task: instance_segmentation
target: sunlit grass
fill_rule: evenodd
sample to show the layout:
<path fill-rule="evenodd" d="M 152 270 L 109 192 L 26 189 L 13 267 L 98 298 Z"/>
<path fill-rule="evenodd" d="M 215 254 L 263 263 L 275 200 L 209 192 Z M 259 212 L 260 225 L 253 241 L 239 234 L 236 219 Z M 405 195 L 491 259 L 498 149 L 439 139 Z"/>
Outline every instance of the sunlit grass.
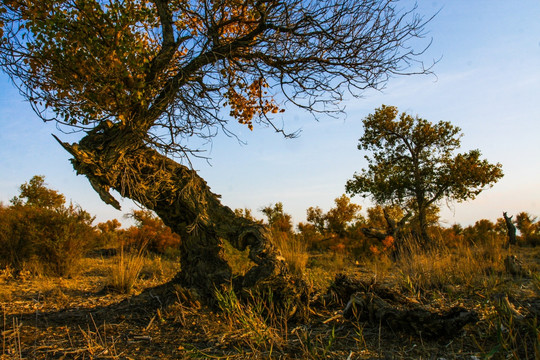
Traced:
<path fill-rule="evenodd" d="M 252 301 L 248 301 L 244 303 L 239 300 L 232 289 L 216 290 L 215 295 L 218 305 L 225 315 L 230 336 L 238 336 L 243 339 L 243 343 L 254 351 L 266 350 L 278 347 L 282 344 L 283 340 L 275 327 L 271 323 L 274 314 L 268 314 L 269 307 L 265 306 L 264 301 L 267 300 L 260 297 L 252 297 Z"/>
<path fill-rule="evenodd" d="M 310 294 L 323 294 L 338 273 L 373 281 L 382 286 L 387 286 L 433 309 L 443 309 L 458 304 L 479 312 L 481 320 L 464 331 L 468 337 L 456 337 L 447 351 L 447 358 L 458 358 L 466 353 L 479 358 L 540 359 L 539 330 L 538 321 L 526 303 L 540 288 L 537 259 L 540 249 L 515 247 L 509 251 L 526 262 L 527 274 L 515 277 L 505 271 L 504 259 L 510 252 L 498 243 L 487 240 L 482 243 L 445 247 L 443 239 L 439 239 L 440 245 L 428 251 L 409 250 L 394 258 L 391 253 L 373 254 L 368 249 L 364 255 L 350 252 L 348 247 L 310 253 L 298 239 L 284 236 L 274 239 L 291 267 L 299 253 L 305 260 L 297 267 L 313 290 Z M 178 356 L 257 358 L 290 357 L 313 359 L 344 358 L 384 358 L 388 352 L 396 358 L 425 358 L 440 345 L 428 341 L 421 343 L 413 337 L 398 344 L 387 334 L 377 335 L 369 323 L 348 321 L 339 316 L 342 309 L 333 305 L 313 305 L 309 320 L 299 322 L 286 316 L 272 305 L 272 294 L 258 294 L 242 293 L 241 301 L 230 288 L 224 287 L 216 293 L 217 307 L 189 307 L 190 301 L 183 300 L 173 308 L 163 307 L 153 320 L 144 319 L 141 326 L 129 323 L 136 333 L 146 340 L 149 330 L 154 340 L 168 331 L 171 338 L 181 331 L 183 350 L 178 352 Z M 67 304 L 90 308 L 120 301 L 146 287 L 151 287 L 170 279 L 179 268 L 178 262 L 139 251 L 130 252 L 123 249 L 114 257 L 87 257 L 82 260 L 84 271 L 72 278 L 32 277 L 22 280 L 9 267 L 0 273 L 0 281 L 5 289 L 0 294 L 2 301 L 13 303 L 22 302 L 24 293 L 36 292 L 32 301 L 40 311 L 64 308 Z M 94 356 L 106 350 L 111 357 L 131 349 L 115 339 L 121 338 L 115 327 L 89 323 L 69 335 L 79 339 L 76 351 Z M 252 267 L 246 253 L 225 248 L 227 261 L 236 268 L 237 275 Z M 4 354 L 29 349 L 33 345 L 13 337 L 4 349 Z M 5 326 L 5 330 L 18 329 L 10 320 Z M 117 293 L 100 292 L 104 284 Z M 106 331 L 109 339 L 99 339 Z M 509 302 L 503 302 L 504 296 L 510 298 Z M 91 300 L 82 296 L 90 293 Z M 207 323 L 200 323 L 203 316 Z"/>
<path fill-rule="evenodd" d="M 126 294 L 130 294 L 145 264 L 145 253 L 143 248 L 136 251 L 125 251 L 123 247 L 122 247 L 119 254 L 115 258 L 110 270 L 109 282 L 108 287 L 112 290 Z"/>
<path fill-rule="evenodd" d="M 292 273 L 302 277 L 305 271 L 309 255 L 307 249 L 307 244 L 299 237 L 281 232 L 274 232 L 272 240 L 275 246 L 279 249 L 289 268 Z"/>

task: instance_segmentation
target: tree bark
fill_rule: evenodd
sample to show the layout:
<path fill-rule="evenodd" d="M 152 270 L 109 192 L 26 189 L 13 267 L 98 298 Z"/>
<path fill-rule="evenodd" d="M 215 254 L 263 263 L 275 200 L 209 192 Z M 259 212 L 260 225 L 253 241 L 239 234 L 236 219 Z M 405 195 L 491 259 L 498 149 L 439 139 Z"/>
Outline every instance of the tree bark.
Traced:
<path fill-rule="evenodd" d="M 426 213 L 428 208 L 425 204 L 423 198 L 417 198 L 418 212 L 418 218 L 419 234 L 421 242 L 420 243 L 423 249 L 426 250 L 432 248 L 432 241 L 429 235 L 427 230 L 428 228 L 427 217 Z"/>
<path fill-rule="evenodd" d="M 112 189 L 152 210 L 175 232 L 181 236 L 180 254 L 181 269 L 176 278 L 182 285 L 195 290 L 202 296 L 213 298 L 214 291 L 224 284 L 232 283 L 232 270 L 222 256 L 222 240 L 229 241 L 236 249 L 243 250 L 249 247 L 249 258 L 256 264 L 244 277 L 234 280 L 238 290 L 263 283 L 280 289 L 289 288 L 285 293 L 295 297 L 301 292 L 291 288 L 301 283 L 291 277 L 283 258 L 273 245 L 266 227 L 236 215 L 230 208 L 221 204 L 219 196 L 211 192 L 205 181 L 193 170 L 170 159 L 145 145 L 137 134 L 124 127 L 113 125 L 109 127 L 105 125 L 90 132 L 77 144 L 59 143 L 74 156 L 71 161 L 78 174 L 85 175 L 103 200 L 119 209 L 119 204 L 108 191 Z"/>

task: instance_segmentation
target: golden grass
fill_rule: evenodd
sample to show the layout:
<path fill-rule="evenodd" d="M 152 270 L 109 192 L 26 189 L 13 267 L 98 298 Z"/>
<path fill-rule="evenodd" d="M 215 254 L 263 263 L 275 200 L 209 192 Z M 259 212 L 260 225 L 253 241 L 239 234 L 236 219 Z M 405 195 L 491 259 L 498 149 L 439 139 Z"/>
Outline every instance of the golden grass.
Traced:
<path fill-rule="evenodd" d="M 122 247 L 119 254 L 117 255 L 111 268 L 110 269 L 110 273 L 108 287 L 116 292 L 127 294 L 131 293 L 136 282 L 137 281 L 145 263 L 145 254 L 143 248 L 136 251 L 124 251 L 124 248 Z"/>
<path fill-rule="evenodd" d="M 292 273 L 302 277 L 305 271 L 309 256 L 306 243 L 299 237 L 282 232 L 275 231 L 273 234 L 273 243 L 280 251 Z"/>
<path fill-rule="evenodd" d="M 280 251 L 291 272 L 301 277 L 303 276 L 308 262 L 309 254 L 307 248 L 307 244 L 302 241 L 299 237 L 282 232 L 276 231 L 272 233 L 272 242 L 276 248 Z M 243 251 L 239 251 L 227 242 L 223 243 L 223 255 L 235 275 L 244 275 L 251 267 L 255 265 L 248 257 L 249 252 L 249 248 Z"/>
<path fill-rule="evenodd" d="M 278 331 L 271 323 L 272 314 L 265 314 L 269 309 L 264 303 L 264 299 L 257 297 L 253 297 L 251 302 L 241 303 L 232 289 L 223 289 L 215 292 L 216 299 L 219 307 L 224 312 L 228 326 L 229 336 L 240 338 L 245 345 L 251 348 L 251 351 L 270 350 L 275 347 L 279 347 L 284 342 Z"/>
<path fill-rule="evenodd" d="M 397 274 L 401 280 L 402 287 L 415 294 L 425 290 L 431 290 L 435 289 L 452 291 L 455 286 L 476 287 L 482 287 L 487 279 L 503 271 L 503 259 L 500 247 L 483 245 L 478 247 L 451 249 L 441 249 L 425 253 L 414 253 L 400 258 L 395 265 Z"/>
<path fill-rule="evenodd" d="M 0 273 L 0 298 L 8 316 L 4 326 L 5 344 L 1 355 L 7 358 L 31 358 L 35 352 L 41 358 L 52 355 L 53 345 L 64 346 L 63 354 L 89 358 L 122 358 L 123 354 L 133 354 L 136 347 L 145 347 L 146 343 L 126 342 L 122 336 L 127 331 L 159 345 L 146 349 L 145 358 L 157 356 L 153 351 L 167 352 L 173 358 L 199 357 L 234 358 L 287 358 L 291 357 L 311 359 L 336 358 L 430 358 L 434 354 L 441 354 L 438 343 L 400 335 L 382 332 L 365 323 L 352 323 L 339 317 L 339 308 L 314 307 L 310 319 L 303 323 L 291 322 L 271 306 L 271 297 L 255 296 L 249 301 L 239 301 L 230 289 L 221 289 L 216 296 L 220 310 L 216 312 L 205 307 L 189 308 L 189 301 L 179 302 L 176 308 L 163 308 L 153 321 L 143 317 L 130 323 L 130 313 L 123 321 L 105 326 L 101 319 L 96 325 L 91 318 L 79 327 L 76 323 L 70 334 L 74 342 L 63 336 L 66 330 L 57 327 L 54 335 L 48 335 L 49 329 L 40 329 L 43 343 L 29 336 L 33 323 L 28 321 L 21 327 L 17 319 L 30 311 L 31 320 L 44 312 L 78 308 L 82 311 L 97 306 L 106 306 L 126 298 L 125 294 L 103 293 L 98 290 L 110 283 L 114 273 L 120 276 L 119 284 L 131 284 L 130 291 L 135 292 L 171 278 L 179 268 L 179 263 L 138 253 L 119 252 L 116 258 L 86 258 L 81 262 L 85 270 L 75 277 L 68 279 L 41 276 L 20 279 L 8 269 Z M 402 291 L 405 295 L 416 296 L 427 306 L 443 308 L 459 304 L 479 312 L 482 320 L 465 330 L 467 336 L 459 336 L 448 342 L 451 346 L 445 349 L 445 358 L 540 359 L 540 328 L 536 318 L 529 316 L 528 300 L 538 296 L 540 289 L 539 261 L 540 249 L 515 247 L 511 252 L 526 261 L 531 276 L 513 277 L 505 272 L 503 262 L 508 252 L 494 242 L 454 248 L 437 247 L 429 252 L 414 251 L 393 260 L 387 256 L 359 258 L 357 263 L 345 253 L 329 252 L 310 254 L 303 247 L 299 251 L 309 259 L 299 265 L 307 280 L 323 293 L 338 271 L 356 277 L 370 278 Z M 284 254 L 294 255 L 295 239 L 279 244 Z M 236 253 L 238 263 L 250 264 L 246 253 Z M 501 302 L 500 294 L 509 296 L 510 302 Z"/>

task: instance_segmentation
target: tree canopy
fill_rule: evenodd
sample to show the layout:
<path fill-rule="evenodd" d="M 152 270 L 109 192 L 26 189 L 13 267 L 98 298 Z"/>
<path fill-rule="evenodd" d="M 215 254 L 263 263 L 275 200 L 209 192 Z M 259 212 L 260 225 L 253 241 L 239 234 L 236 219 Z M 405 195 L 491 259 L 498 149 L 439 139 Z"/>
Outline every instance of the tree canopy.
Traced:
<path fill-rule="evenodd" d="M 311 224 L 322 234 L 327 232 L 332 233 L 344 238 L 347 234 L 347 227 L 354 221 L 360 219 L 359 211 L 361 210 L 361 206 L 350 202 L 350 198 L 344 194 L 334 200 L 335 207 L 330 209 L 327 213 L 323 213 L 323 210 L 319 207 L 311 207 L 307 209 L 307 222 Z"/>
<path fill-rule="evenodd" d="M 103 201 L 119 209 L 120 204 L 110 193 L 111 188 L 152 210 L 181 238 L 180 249 L 182 268 L 177 280 L 212 297 L 215 288 L 232 281 L 232 272 L 221 252 L 222 241 L 226 240 L 239 250 L 250 249 L 249 257 L 256 265 L 235 283 L 240 287 L 252 287 L 263 279 L 263 284 L 274 284 L 274 293 L 297 294 L 295 281 L 290 281 L 286 265 L 269 240 L 270 232 L 261 224 L 239 216 L 220 202 L 219 198 L 196 172 L 170 157 L 197 152 L 191 137 L 211 138 L 220 131 L 231 133 L 231 122 L 237 121 L 251 129 L 258 123 L 286 132 L 272 123 L 290 103 L 316 114 L 341 111 L 340 103 L 346 92 L 358 97 L 366 88 L 380 88 L 393 75 L 427 72 L 418 56 L 422 52 L 412 48 L 423 35 L 424 21 L 413 9 L 401 9 L 394 0 L 68 0 L 59 1 L 5 0 L 0 7 L 1 40 L 0 45 L 0 65 L 43 120 L 51 120 L 70 129 L 84 129 L 84 136 L 75 144 L 59 142 L 73 157 L 71 161 L 77 173 L 86 176 Z"/>
<path fill-rule="evenodd" d="M 47 188 L 45 182 L 45 177 L 42 175 L 35 175 L 29 180 L 31 181 L 25 183 L 20 186 L 20 193 L 18 197 L 14 197 L 11 201 L 14 205 L 23 205 L 33 206 L 51 209 L 58 209 L 64 206 L 65 200 L 64 195 L 55 190 Z"/>
<path fill-rule="evenodd" d="M 357 149 L 371 153 L 364 156 L 368 163 L 368 168 L 354 175 L 353 179 L 347 182 L 346 187 L 348 193 L 372 197 L 378 204 L 397 204 L 415 213 L 423 236 L 426 237 L 427 215 L 429 207 L 444 199 L 451 201 L 463 201 L 474 198 L 487 187 L 498 181 L 503 176 L 501 164 L 491 164 L 486 160 L 480 159 L 481 154 L 479 150 L 472 150 L 466 153 L 454 153 L 460 147 L 461 129 L 446 121 L 433 123 L 418 117 L 413 117 L 405 113 L 399 114 L 396 107 L 383 105 L 363 120 L 365 130 Z"/>
<path fill-rule="evenodd" d="M 337 111 L 345 89 L 359 96 L 365 88 L 382 86 L 390 76 L 406 72 L 419 55 L 408 45 L 411 40 L 422 36 L 424 21 L 412 11 L 402 10 L 391 0 L 366 1 L 242 0 L 146 0 L 112 1 L 87 0 L 50 1 L 11 0 L 3 2 L 0 13 L 3 35 L 0 47 L 0 64 L 43 119 L 86 129 L 117 124 L 135 130 L 146 143 L 168 151 L 187 151 L 183 138 L 195 135 L 205 137 L 214 135 L 219 128 L 225 129 L 229 119 L 234 119 L 252 129 L 254 122 L 272 124 L 270 115 L 283 111 L 285 100 L 314 112 Z M 425 72 L 420 62 L 414 72 Z"/>

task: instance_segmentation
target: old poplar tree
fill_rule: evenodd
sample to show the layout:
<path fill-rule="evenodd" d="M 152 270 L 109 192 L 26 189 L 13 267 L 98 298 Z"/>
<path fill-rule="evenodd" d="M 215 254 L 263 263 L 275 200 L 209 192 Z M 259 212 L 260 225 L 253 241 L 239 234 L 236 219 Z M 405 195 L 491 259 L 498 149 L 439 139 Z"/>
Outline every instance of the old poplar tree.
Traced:
<path fill-rule="evenodd" d="M 481 154 L 479 150 L 472 150 L 466 153 L 454 153 L 460 147 L 461 129 L 446 121 L 432 123 L 424 119 L 403 113 L 399 114 L 396 107 L 383 105 L 364 119 L 364 135 L 359 139 L 358 150 L 370 152 L 364 156 L 368 163 L 368 167 L 355 175 L 346 185 L 347 193 L 370 196 L 379 204 L 387 204 L 398 205 L 409 213 L 414 214 L 417 222 L 417 233 L 425 246 L 429 246 L 430 239 L 427 231 L 429 208 L 443 199 L 461 201 L 473 199 L 486 188 L 497 182 L 503 175 L 501 164 L 492 164 L 480 158 Z"/>
<path fill-rule="evenodd" d="M 250 257 L 256 265 L 236 284 L 240 287 L 250 287 L 262 281 L 286 286 L 290 281 L 285 264 L 270 242 L 267 229 L 259 224 L 235 215 L 191 168 L 173 160 L 173 156 L 187 156 L 194 150 L 186 146 L 189 137 L 211 137 L 220 129 L 226 129 L 230 121 L 237 121 L 251 129 L 258 124 L 273 126 L 272 119 L 287 106 L 298 106 L 316 114 L 338 110 L 345 91 L 357 97 L 364 89 L 382 86 L 393 74 L 425 72 L 410 41 L 422 37 L 424 22 L 412 9 L 402 11 L 396 1 L 388 0 L 67 0 L 62 1 L 4 0 L 0 9 L 0 65 L 42 119 L 82 130 L 83 137 L 75 144 L 58 141 L 72 156 L 72 163 L 78 174 L 86 176 L 95 190 L 107 204 L 119 207 L 111 192 L 127 197 L 156 212 L 181 238 L 181 270 L 176 280 L 208 294 L 218 285 L 231 280 L 231 269 L 221 255 L 221 244 L 224 239 L 239 249 L 250 248 Z"/>

